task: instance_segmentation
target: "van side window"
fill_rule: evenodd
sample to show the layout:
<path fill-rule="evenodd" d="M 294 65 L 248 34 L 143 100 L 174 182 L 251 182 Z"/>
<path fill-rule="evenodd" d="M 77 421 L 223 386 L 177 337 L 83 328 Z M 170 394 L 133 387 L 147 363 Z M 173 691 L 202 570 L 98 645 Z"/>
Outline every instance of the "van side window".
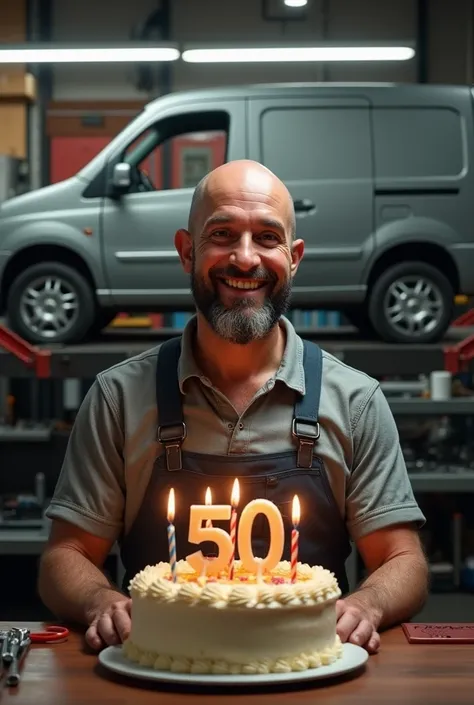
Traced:
<path fill-rule="evenodd" d="M 141 191 L 194 188 L 203 176 L 226 161 L 229 120 L 229 116 L 223 112 L 210 112 L 197 115 L 187 114 L 162 121 L 147 130 L 127 148 L 123 159 L 134 167 L 134 187 L 132 191 Z"/>
<path fill-rule="evenodd" d="M 375 108 L 373 112 L 375 151 L 375 173 L 377 178 L 410 179 L 449 177 L 459 176 L 465 166 L 463 156 L 465 139 L 460 115 L 453 109 L 432 107 L 422 108 L 389 108 Z"/>
<path fill-rule="evenodd" d="M 320 106 L 322 107 L 284 108 L 268 109 L 262 113 L 260 127 L 262 156 L 264 164 L 285 181 L 307 181 L 337 179 L 351 179 L 372 178 L 369 112 L 366 108 L 349 107 L 337 108 Z"/>

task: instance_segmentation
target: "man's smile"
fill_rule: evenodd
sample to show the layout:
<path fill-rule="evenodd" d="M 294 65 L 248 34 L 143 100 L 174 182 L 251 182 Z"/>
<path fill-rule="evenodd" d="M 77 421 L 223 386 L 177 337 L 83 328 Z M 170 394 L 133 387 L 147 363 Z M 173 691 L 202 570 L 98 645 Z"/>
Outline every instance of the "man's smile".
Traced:
<path fill-rule="evenodd" d="M 255 290 L 264 287 L 267 283 L 266 281 L 258 280 L 240 279 L 231 278 L 227 279 L 220 279 L 227 287 L 235 289 Z"/>

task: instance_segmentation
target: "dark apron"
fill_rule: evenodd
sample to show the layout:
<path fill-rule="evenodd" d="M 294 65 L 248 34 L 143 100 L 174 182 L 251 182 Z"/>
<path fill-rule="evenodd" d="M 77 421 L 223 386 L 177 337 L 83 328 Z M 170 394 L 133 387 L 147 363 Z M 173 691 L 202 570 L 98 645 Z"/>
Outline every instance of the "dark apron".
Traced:
<path fill-rule="evenodd" d="M 293 495 L 298 494 L 301 506 L 299 560 L 310 565 L 320 565 L 334 572 L 344 595 L 348 590 L 345 562 L 351 550 L 347 530 L 333 496 L 323 463 L 313 452 L 320 433 L 318 420 L 322 375 L 322 353 L 317 345 L 304 340 L 305 395 L 299 395 L 295 403 L 292 430 L 296 448 L 285 452 L 261 455 L 216 455 L 182 451 L 181 445 L 186 433 L 178 375 L 178 365 L 182 339 L 174 338 L 160 346 L 156 373 L 157 403 L 159 423 L 158 440 L 164 445 L 164 452 L 156 459 L 143 501 L 131 529 L 121 542 L 121 556 L 125 571 L 123 589 L 127 592 L 130 579 L 143 568 L 169 559 L 167 537 L 167 505 L 170 487 L 175 488 L 176 504 L 176 544 L 178 560 L 198 550 L 209 556 L 217 547 L 209 541 L 198 546 L 188 543 L 189 509 L 192 504 L 204 504 L 206 487 L 211 487 L 213 504 L 230 504 L 233 481 L 237 476 L 240 486 L 240 509 L 253 499 L 265 498 L 276 504 L 282 514 L 285 532 L 283 560 L 290 560 L 291 516 Z M 264 557 L 267 551 L 269 536 L 267 519 L 261 514 L 255 518 L 252 537 L 254 555 Z M 229 531 L 229 522 L 213 521 L 214 525 Z"/>

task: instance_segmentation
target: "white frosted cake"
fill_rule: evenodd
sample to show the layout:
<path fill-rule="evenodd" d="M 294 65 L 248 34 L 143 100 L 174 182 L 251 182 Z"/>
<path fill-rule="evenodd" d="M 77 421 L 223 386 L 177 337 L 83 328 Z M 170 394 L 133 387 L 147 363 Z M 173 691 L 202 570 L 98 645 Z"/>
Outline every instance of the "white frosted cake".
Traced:
<path fill-rule="evenodd" d="M 244 571 L 240 562 L 235 562 L 234 579 L 230 581 L 225 573 L 216 577 L 200 577 L 185 560 L 177 563 L 177 582 L 172 582 L 169 563 L 148 566 L 134 577 L 129 586 L 132 600 L 132 624 L 130 636 L 123 645 L 125 655 L 131 660 L 156 669 L 183 673 L 249 674 L 300 671 L 331 663 L 342 655 L 342 647 L 336 632 L 336 602 L 341 593 L 334 574 L 321 567 L 298 564 L 297 582 L 290 582 L 290 562 L 280 562 L 274 570 L 260 578 Z"/>

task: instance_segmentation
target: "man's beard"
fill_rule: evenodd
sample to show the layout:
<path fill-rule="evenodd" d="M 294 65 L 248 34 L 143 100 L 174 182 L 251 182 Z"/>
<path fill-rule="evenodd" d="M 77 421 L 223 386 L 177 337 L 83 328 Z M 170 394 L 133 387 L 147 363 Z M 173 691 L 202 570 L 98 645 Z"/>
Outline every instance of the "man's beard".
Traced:
<path fill-rule="evenodd" d="M 191 279 L 191 288 L 197 308 L 207 321 L 216 334 L 228 341 L 236 344 L 245 345 L 251 342 L 266 337 L 279 320 L 289 309 L 291 298 L 291 283 L 287 281 L 274 291 L 275 277 L 266 270 L 261 268 L 247 275 L 231 265 L 224 270 L 219 270 L 219 277 L 246 279 L 250 281 L 257 279 L 264 279 L 269 282 L 272 288 L 262 304 L 250 298 L 243 298 L 237 301 L 229 308 L 222 304 L 214 284 L 215 278 L 211 278 L 211 285 L 207 286 L 202 278 L 198 277 L 195 268 L 195 261 L 193 256 Z"/>

